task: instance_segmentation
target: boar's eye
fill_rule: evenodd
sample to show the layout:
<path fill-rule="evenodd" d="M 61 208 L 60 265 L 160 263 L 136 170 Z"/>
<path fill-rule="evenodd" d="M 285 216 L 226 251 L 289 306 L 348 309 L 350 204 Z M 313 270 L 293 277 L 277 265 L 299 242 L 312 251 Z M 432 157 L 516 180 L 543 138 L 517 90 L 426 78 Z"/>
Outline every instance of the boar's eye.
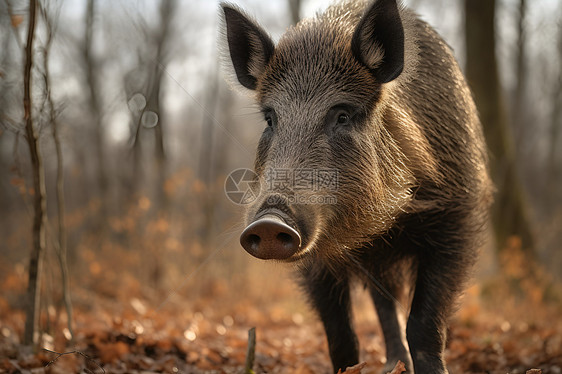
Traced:
<path fill-rule="evenodd" d="M 358 111 L 354 107 L 347 105 L 338 105 L 331 108 L 328 112 L 326 119 L 326 128 L 328 132 L 336 131 L 339 129 L 346 129 L 351 126 L 355 119 L 355 117 Z"/>
<path fill-rule="evenodd" d="M 346 113 L 340 113 L 338 116 L 337 120 L 337 124 L 340 125 L 348 125 L 348 124 L 350 120 L 350 116 Z"/>

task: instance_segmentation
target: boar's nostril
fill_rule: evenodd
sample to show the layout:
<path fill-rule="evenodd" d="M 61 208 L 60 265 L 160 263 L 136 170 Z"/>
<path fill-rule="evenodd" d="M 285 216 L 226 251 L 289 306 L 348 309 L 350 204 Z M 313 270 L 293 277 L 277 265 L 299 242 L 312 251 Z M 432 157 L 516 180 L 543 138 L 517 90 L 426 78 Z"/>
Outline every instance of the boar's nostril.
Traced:
<path fill-rule="evenodd" d="M 257 252 L 259 248 L 259 245 L 261 240 L 260 236 L 259 236 L 255 234 L 249 234 L 247 238 L 247 243 L 254 252 Z"/>
<path fill-rule="evenodd" d="M 301 245 L 301 238 L 298 232 L 293 228 L 285 223 L 285 221 L 276 215 L 268 214 L 260 218 L 248 226 L 241 235 L 240 242 L 247 252 L 256 257 L 262 259 L 287 259 L 294 255 L 299 249 Z"/>
<path fill-rule="evenodd" d="M 290 248 L 295 245 L 294 243 L 293 236 L 290 235 L 290 234 L 283 232 L 282 232 L 277 235 L 277 240 L 285 247 Z"/>

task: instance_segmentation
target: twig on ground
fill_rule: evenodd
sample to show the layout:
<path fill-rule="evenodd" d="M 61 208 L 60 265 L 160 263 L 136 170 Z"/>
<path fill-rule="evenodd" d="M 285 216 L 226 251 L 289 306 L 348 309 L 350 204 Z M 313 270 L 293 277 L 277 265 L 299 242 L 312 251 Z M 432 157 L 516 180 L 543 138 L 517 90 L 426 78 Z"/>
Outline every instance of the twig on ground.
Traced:
<path fill-rule="evenodd" d="M 105 374 L 105 371 L 103 367 L 99 365 L 96 361 L 87 355 L 82 352 L 77 350 L 65 352 L 62 353 L 43 348 L 43 350 L 57 355 L 54 359 L 48 362 L 44 367 L 46 368 L 57 361 L 59 358 L 65 355 L 74 354 L 78 354 L 82 356 L 87 360 L 93 363 L 99 368 L 101 369 L 104 374 Z"/>
<path fill-rule="evenodd" d="M 247 374 L 254 374 L 253 368 L 255 357 L 256 335 L 255 331 L 255 327 L 252 327 L 248 332 L 248 348 L 247 353 L 244 373 Z"/>

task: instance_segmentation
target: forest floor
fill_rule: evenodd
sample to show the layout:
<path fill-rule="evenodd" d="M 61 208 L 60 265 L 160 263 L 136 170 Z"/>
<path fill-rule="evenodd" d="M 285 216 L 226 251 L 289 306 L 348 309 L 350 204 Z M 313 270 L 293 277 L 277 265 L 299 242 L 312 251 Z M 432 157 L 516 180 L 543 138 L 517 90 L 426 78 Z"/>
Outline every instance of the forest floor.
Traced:
<path fill-rule="evenodd" d="M 113 252 L 109 246 L 98 253 L 83 251 L 80 265 L 73 270 L 74 341 L 70 341 L 66 315 L 60 301 L 60 291 L 56 286 L 56 276 L 45 284 L 43 301 L 41 325 L 43 332 L 39 350 L 34 353 L 21 345 L 24 322 L 23 304 L 26 280 L 25 265 L 0 262 L 0 373 L 243 373 L 247 352 L 249 328 L 256 327 L 255 373 L 327 373 L 331 371 L 325 337 L 321 324 L 306 305 L 283 265 L 263 265 L 258 261 L 237 260 L 213 267 L 203 266 L 193 276 L 184 274 L 170 284 L 147 287 L 135 277 L 133 255 Z M 505 257 L 503 274 L 475 281 L 465 294 L 458 311 L 451 320 L 446 351 L 446 359 L 450 373 L 524 374 L 531 369 L 540 369 L 542 373 L 562 373 L 562 301 L 559 285 L 541 272 L 540 268 L 529 266 L 522 255 Z M 374 310 L 364 290 L 359 286 L 354 293 L 354 317 L 361 348 L 361 360 L 367 363 L 360 373 L 380 373 L 385 363 L 383 341 Z M 235 270 L 242 266 L 248 269 L 240 274 Z M 56 269 L 55 262 L 46 265 Z M 137 266 L 137 273 L 146 270 Z"/>

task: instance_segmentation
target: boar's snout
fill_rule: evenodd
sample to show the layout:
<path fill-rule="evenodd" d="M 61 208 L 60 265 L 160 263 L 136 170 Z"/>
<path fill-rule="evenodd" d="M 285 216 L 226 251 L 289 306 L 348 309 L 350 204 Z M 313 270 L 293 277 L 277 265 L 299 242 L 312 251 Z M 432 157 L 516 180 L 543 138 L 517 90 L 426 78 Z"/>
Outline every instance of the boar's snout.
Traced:
<path fill-rule="evenodd" d="M 272 213 L 268 213 L 263 215 L 249 225 L 242 233 L 240 239 L 240 243 L 246 251 L 255 257 L 262 259 L 274 259 L 281 260 L 288 259 L 296 253 L 301 248 L 301 237 L 298 231 L 288 225 L 284 219 L 279 215 Z"/>

